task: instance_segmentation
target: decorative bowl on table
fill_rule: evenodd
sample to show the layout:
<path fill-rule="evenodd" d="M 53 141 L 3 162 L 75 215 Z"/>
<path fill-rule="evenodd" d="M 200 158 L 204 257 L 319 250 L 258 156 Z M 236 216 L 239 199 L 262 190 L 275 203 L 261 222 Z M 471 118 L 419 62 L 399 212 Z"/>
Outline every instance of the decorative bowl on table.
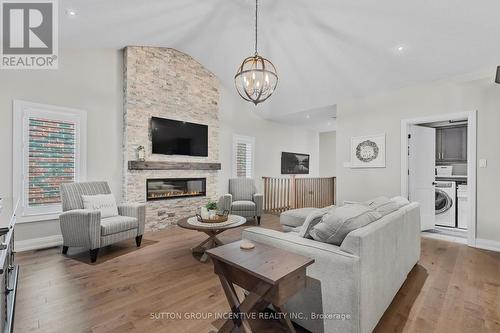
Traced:
<path fill-rule="evenodd" d="M 221 213 L 217 213 L 208 217 L 209 218 L 203 218 L 200 214 L 196 214 L 197 219 L 199 222 L 206 223 L 219 223 L 224 222 L 228 220 L 229 212 L 228 210 L 225 210 Z"/>

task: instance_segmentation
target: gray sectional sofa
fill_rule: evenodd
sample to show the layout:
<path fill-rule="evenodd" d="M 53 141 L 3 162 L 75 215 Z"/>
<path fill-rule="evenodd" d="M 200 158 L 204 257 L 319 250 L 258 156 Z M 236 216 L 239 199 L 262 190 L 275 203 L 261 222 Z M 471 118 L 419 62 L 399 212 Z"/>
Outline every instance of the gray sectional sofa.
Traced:
<path fill-rule="evenodd" d="M 295 314 L 294 321 L 312 332 L 342 333 L 351 332 L 359 333 L 371 332 L 375 327 L 409 273 L 420 258 L 420 215 L 418 203 L 407 203 L 396 210 L 362 227 L 348 233 L 340 245 L 335 245 L 301 237 L 297 227 L 291 232 L 283 232 L 256 227 L 252 227 L 243 231 L 242 238 L 270 245 L 313 258 L 316 262 L 307 268 L 308 279 L 306 288 L 297 294 L 286 304 L 285 309 Z"/>
<path fill-rule="evenodd" d="M 317 208 L 305 207 L 306 208 L 295 209 L 284 212 L 280 214 L 280 223 L 282 226 L 283 231 L 291 231 L 296 228 L 302 226 L 308 215 L 317 210 Z"/>

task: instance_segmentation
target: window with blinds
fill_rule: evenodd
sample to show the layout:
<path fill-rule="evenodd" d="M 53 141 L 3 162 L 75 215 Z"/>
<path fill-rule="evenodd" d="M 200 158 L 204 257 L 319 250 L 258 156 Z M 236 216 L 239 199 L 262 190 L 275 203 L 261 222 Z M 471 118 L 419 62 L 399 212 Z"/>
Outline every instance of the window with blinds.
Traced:
<path fill-rule="evenodd" d="M 250 137 L 236 136 L 235 134 L 233 141 L 234 141 L 233 148 L 233 159 L 234 163 L 233 168 L 234 177 L 253 178 L 254 152 L 254 138 Z"/>
<path fill-rule="evenodd" d="M 30 117 L 28 120 L 28 176 L 27 182 L 28 188 L 28 207 L 36 207 L 46 205 L 59 204 L 61 201 L 59 190 L 60 183 L 70 182 L 74 182 L 75 178 L 75 151 L 76 147 L 75 132 L 76 124 L 68 121 L 60 121 Z"/>
<path fill-rule="evenodd" d="M 62 210 L 61 199 L 59 190 L 61 183 L 85 181 L 86 175 L 86 111 L 64 107 L 14 100 L 13 105 L 13 166 L 12 170 L 13 186 L 13 198 L 19 201 L 18 221 L 27 222 L 56 219 Z"/>

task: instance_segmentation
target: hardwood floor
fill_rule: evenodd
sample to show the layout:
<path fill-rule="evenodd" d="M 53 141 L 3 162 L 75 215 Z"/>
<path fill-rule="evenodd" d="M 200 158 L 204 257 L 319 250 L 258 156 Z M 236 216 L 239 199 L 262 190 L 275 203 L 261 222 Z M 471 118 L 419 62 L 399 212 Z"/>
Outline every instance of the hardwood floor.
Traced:
<path fill-rule="evenodd" d="M 191 255 L 190 248 L 205 238 L 205 234 L 173 227 L 170 229 L 144 235 L 142 248 L 137 249 L 133 239 L 102 250 L 96 264 L 88 263 L 88 250 L 77 253 L 70 247 L 67 257 L 62 255 L 60 248 L 19 253 L 16 258 L 21 266 L 15 321 L 15 332 L 186 332 L 200 333 L 213 331 L 214 314 L 228 312 L 228 306 L 219 281 L 213 270 L 211 262 L 202 264 Z M 374 332 L 500 332 L 500 253 L 470 248 L 461 244 L 422 238 L 422 260 L 413 270 L 379 323 Z M 240 239 L 242 227 L 222 233 L 219 238 L 225 243 Z M 278 217 L 268 215 L 262 218 L 262 226 L 279 230 Z M 198 313 L 205 313 L 203 318 L 188 319 Z M 174 318 L 180 312 L 181 318 Z"/>

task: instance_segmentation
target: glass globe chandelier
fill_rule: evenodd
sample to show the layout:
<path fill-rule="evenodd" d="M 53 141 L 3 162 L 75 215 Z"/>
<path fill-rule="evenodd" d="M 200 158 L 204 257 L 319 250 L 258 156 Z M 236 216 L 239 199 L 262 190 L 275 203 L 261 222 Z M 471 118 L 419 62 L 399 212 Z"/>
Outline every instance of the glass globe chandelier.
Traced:
<path fill-rule="evenodd" d="M 254 55 L 244 59 L 235 76 L 235 83 L 238 94 L 245 100 L 252 102 L 256 105 L 265 101 L 272 95 L 276 88 L 278 82 L 278 78 L 276 69 L 272 62 L 258 54 L 257 50 L 258 40 L 258 0 L 256 0 L 255 5 L 255 51 Z"/>

